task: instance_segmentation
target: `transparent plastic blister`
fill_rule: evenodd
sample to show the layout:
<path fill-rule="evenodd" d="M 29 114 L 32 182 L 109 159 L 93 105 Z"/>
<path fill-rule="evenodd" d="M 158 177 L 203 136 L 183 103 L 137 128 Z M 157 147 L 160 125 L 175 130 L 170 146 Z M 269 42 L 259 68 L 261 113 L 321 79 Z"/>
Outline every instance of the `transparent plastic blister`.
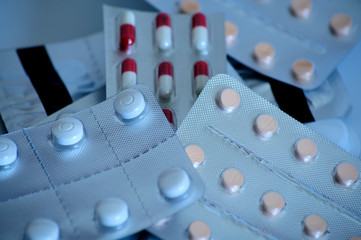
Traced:
<path fill-rule="evenodd" d="M 107 78 L 106 91 L 106 96 L 111 97 L 119 91 L 136 83 L 147 85 L 155 94 L 162 108 L 171 110 L 173 114 L 173 124 L 176 128 L 185 117 L 203 86 L 212 74 L 226 73 L 226 58 L 223 34 L 224 30 L 223 18 L 221 14 L 206 15 L 206 28 L 201 24 L 201 31 L 207 28 L 208 34 L 206 40 L 198 40 L 206 45 L 205 49 L 197 50 L 192 41 L 192 30 L 192 26 L 205 22 L 197 21 L 192 25 L 192 16 L 188 16 L 176 14 L 170 15 L 162 13 L 159 14 L 112 7 L 104 5 L 104 25 L 106 60 L 106 74 Z M 135 23 L 135 42 L 128 52 L 119 49 L 120 29 L 122 16 L 130 11 L 134 15 Z M 204 61 L 208 67 L 197 70 L 198 76 L 194 74 L 196 62 Z M 164 39 L 161 45 L 158 39 Z M 157 20 L 157 15 L 162 17 Z"/>
<path fill-rule="evenodd" d="M 242 224 L 271 238 L 287 239 L 291 236 L 296 239 L 306 239 L 310 237 L 328 239 L 346 239 L 361 235 L 361 221 L 359 211 L 360 188 L 358 174 L 361 168 L 360 160 L 347 153 L 290 117 L 243 85 L 243 84 L 227 75 L 217 75 L 210 80 L 178 130 L 177 135 L 185 148 L 196 144 L 203 152 L 202 157 L 194 151 L 189 155 L 191 160 L 198 159 L 197 170 L 206 186 L 205 196 L 200 201 L 223 215 L 231 216 L 235 220 L 233 224 Z M 299 146 L 297 155 L 294 149 L 295 142 L 304 138 L 310 139 L 315 142 L 318 150 L 313 159 L 309 153 Z M 339 170 L 338 176 L 334 169 L 344 163 L 351 163 L 357 170 L 351 174 L 354 182 L 347 186 L 350 171 Z M 321 217 L 320 229 L 312 230 L 309 223 Z M 273 117 L 276 121 L 268 117 L 256 122 L 263 113 Z M 264 200 L 267 193 L 271 193 L 271 200 Z M 296 155 L 304 156 L 304 160 L 297 159 Z M 226 172 L 233 168 L 231 175 Z M 229 97 L 232 92 L 233 98 Z"/>
<path fill-rule="evenodd" d="M 113 239 L 127 236 L 148 227 L 163 217 L 171 215 L 198 200 L 203 192 L 203 184 L 198 175 L 189 162 L 188 158 L 150 90 L 146 87 L 137 85 L 120 93 L 106 101 L 64 118 L 38 126 L 27 128 L 0 137 L 0 163 L 8 162 L 10 154 L 2 138 L 11 138 L 17 145 L 17 158 L 12 166 L 0 170 L 0 209 L 4 221 L 0 221 L 0 238 L 18 238 L 29 232 L 29 226 L 38 226 L 29 220 L 40 218 L 54 220 L 60 230 L 61 239 Z M 139 104 L 139 95 L 144 99 L 141 112 L 134 104 Z M 52 207 L 60 210 L 61 214 L 47 210 Z M 173 190 L 178 187 L 184 188 L 181 192 Z M 167 175 L 169 181 L 164 182 L 163 175 Z M 74 133 L 70 139 L 67 131 Z M 54 198 L 44 196 L 52 193 Z M 172 157 L 167 153 L 172 149 Z M 30 199 L 38 199 L 36 204 Z M 70 222 L 71 227 L 63 227 Z M 120 120 L 119 116 L 124 118 L 126 122 Z"/>
<path fill-rule="evenodd" d="M 361 21 L 361 4 L 356 0 L 352 0 L 347 3 L 335 0 L 327 1 L 311 1 L 307 0 L 259 1 L 249 0 L 245 1 L 233 0 L 197 0 L 202 11 L 208 14 L 216 12 L 224 12 L 226 20 L 235 24 L 239 32 L 237 37 L 233 43 L 227 47 L 227 53 L 249 67 L 265 75 L 292 85 L 308 90 L 318 87 L 332 72 L 341 61 L 352 49 L 360 39 L 361 35 L 360 27 Z M 268 64 L 259 64 L 255 58 L 254 49 L 258 43 L 269 43 L 273 49 L 272 61 Z M 179 1 L 153 0 L 147 1 L 162 11 L 178 12 L 180 7 Z M 297 78 L 292 72 L 292 65 L 299 60 L 307 60 L 307 69 L 312 64 L 312 69 L 307 70 L 309 76 Z M 292 8 L 293 2 L 298 2 L 296 9 L 304 9 L 305 18 L 297 17 Z M 343 27 L 335 31 L 330 20 L 337 14 L 347 14 L 338 19 L 336 26 Z M 261 51 L 262 56 L 268 55 L 269 51 Z M 346 36 L 339 36 L 345 33 Z M 262 48 L 266 50 L 271 48 Z"/>

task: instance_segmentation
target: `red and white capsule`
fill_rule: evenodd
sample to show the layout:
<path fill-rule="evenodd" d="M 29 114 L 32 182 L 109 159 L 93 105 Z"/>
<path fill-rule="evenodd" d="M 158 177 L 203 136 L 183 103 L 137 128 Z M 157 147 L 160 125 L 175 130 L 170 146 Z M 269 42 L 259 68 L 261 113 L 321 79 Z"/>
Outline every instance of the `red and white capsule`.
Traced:
<path fill-rule="evenodd" d="M 173 92 L 173 67 L 171 63 L 169 62 L 163 62 L 159 64 L 158 71 L 158 85 L 159 95 L 161 98 L 168 99 L 170 98 Z"/>
<path fill-rule="evenodd" d="M 162 50 L 167 50 L 171 48 L 172 46 L 172 35 L 171 20 L 169 15 L 165 13 L 159 13 L 156 18 L 156 30 L 155 35 L 157 47 Z"/>
<path fill-rule="evenodd" d="M 172 110 L 165 108 L 163 109 L 162 109 L 164 114 L 165 114 L 166 117 L 169 123 L 174 126 L 174 119 Z"/>
<path fill-rule="evenodd" d="M 137 82 L 137 68 L 136 63 L 133 59 L 127 58 L 122 62 L 121 71 L 121 90 L 124 90 L 136 84 Z"/>
<path fill-rule="evenodd" d="M 201 13 L 196 13 L 192 18 L 192 41 L 193 47 L 199 51 L 205 51 L 208 47 L 208 35 L 207 20 L 205 15 Z"/>
<path fill-rule="evenodd" d="M 209 68 L 207 62 L 203 61 L 199 61 L 195 63 L 194 68 L 194 72 L 195 90 L 197 95 L 199 95 L 202 90 L 209 79 Z"/>
<path fill-rule="evenodd" d="M 121 19 L 120 34 L 120 40 L 119 47 L 120 51 L 122 51 L 128 53 L 131 51 L 131 48 L 134 44 L 136 39 L 135 22 L 135 16 L 133 12 L 129 11 L 125 11 L 122 15 Z"/>

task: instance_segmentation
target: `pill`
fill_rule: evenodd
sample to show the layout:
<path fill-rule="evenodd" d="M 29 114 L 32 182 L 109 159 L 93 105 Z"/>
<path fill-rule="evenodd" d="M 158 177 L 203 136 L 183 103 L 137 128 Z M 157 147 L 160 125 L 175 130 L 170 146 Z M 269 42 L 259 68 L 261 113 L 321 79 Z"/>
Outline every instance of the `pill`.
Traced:
<path fill-rule="evenodd" d="M 155 33 L 156 43 L 158 47 L 162 50 L 167 50 L 171 48 L 172 44 L 172 34 L 171 21 L 169 15 L 165 13 L 159 13 L 156 18 L 156 29 Z"/>
<path fill-rule="evenodd" d="M 311 0 L 293 0 L 290 8 L 292 13 L 295 17 L 304 19 L 308 18 L 311 12 L 312 6 Z"/>
<path fill-rule="evenodd" d="M 51 132 L 52 136 L 52 140 L 58 145 L 67 146 L 75 144 L 79 142 L 83 139 L 84 135 L 84 129 L 83 125 L 81 121 L 73 117 L 66 117 L 56 121 L 52 126 Z"/>
<path fill-rule="evenodd" d="M 161 174 L 158 180 L 158 184 L 161 194 L 165 197 L 169 199 L 172 199 L 180 197 L 186 193 L 190 187 L 190 180 L 189 176 L 185 170 L 178 168 L 174 168 L 165 171 Z"/>
<path fill-rule="evenodd" d="M 194 71 L 195 89 L 196 93 L 198 96 L 203 89 L 209 79 L 209 70 L 207 62 L 203 61 L 199 61 L 195 63 L 194 67 Z"/>
<path fill-rule="evenodd" d="M 297 60 L 292 66 L 292 72 L 295 79 L 300 83 L 307 83 L 311 81 L 313 77 L 314 71 L 314 67 L 312 63 L 310 61 L 306 60 Z"/>
<path fill-rule="evenodd" d="M 351 186 L 358 180 L 359 176 L 359 172 L 357 168 L 353 165 L 349 163 L 342 163 L 337 166 L 335 173 L 335 178 L 338 183 L 347 187 Z"/>
<path fill-rule="evenodd" d="M 254 128 L 258 136 L 262 138 L 263 139 L 268 139 L 276 132 L 278 128 L 278 124 L 276 119 L 272 116 L 267 114 L 262 114 L 257 117 L 254 123 Z"/>
<path fill-rule="evenodd" d="M 122 15 L 121 17 L 120 36 L 120 43 L 119 50 L 128 53 L 133 45 L 134 45 L 136 37 L 135 24 L 135 16 L 133 12 L 129 11 L 125 11 Z"/>
<path fill-rule="evenodd" d="M 349 35 L 351 28 L 352 23 L 352 19 L 347 14 L 343 14 L 341 13 L 342 14 L 337 14 L 332 17 L 330 25 L 331 27 L 331 29 L 334 35 L 339 36 L 345 36 Z"/>
<path fill-rule="evenodd" d="M 348 239 L 350 240 L 361 240 L 361 237 L 352 237 L 350 238 Z"/>
<path fill-rule="evenodd" d="M 225 36 L 226 46 L 228 47 L 232 46 L 236 39 L 238 35 L 238 27 L 233 23 L 229 21 L 225 21 Z"/>
<path fill-rule="evenodd" d="M 273 217 L 277 216 L 281 213 L 285 206 L 285 201 L 282 195 L 278 193 L 274 192 L 267 192 L 263 197 L 261 207 L 264 214 L 268 216 Z"/>
<path fill-rule="evenodd" d="M 231 112 L 232 111 L 238 107 L 240 103 L 240 97 L 238 93 L 234 90 L 230 88 L 229 88 L 222 90 L 218 95 L 216 101 L 218 106 L 223 110 L 227 112 Z"/>
<path fill-rule="evenodd" d="M 211 230 L 209 226 L 204 222 L 200 221 L 196 221 L 191 223 L 188 229 L 188 235 L 190 240 L 206 240 L 210 239 L 211 235 Z"/>
<path fill-rule="evenodd" d="M 0 137 L 0 168 L 3 167 L 5 167 L 9 165 L 14 162 L 17 158 L 17 146 L 14 141 L 6 137 Z"/>
<path fill-rule="evenodd" d="M 244 179 L 243 174 L 239 171 L 235 169 L 228 169 L 222 173 L 222 179 L 221 183 L 223 187 L 224 188 L 228 191 L 232 193 L 234 193 L 238 192 L 244 183 Z"/>
<path fill-rule="evenodd" d="M 315 239 L 317 239 L 323 236 L 325 233 L 327 229 L 327 224 L 325 220 L 321 217 L 317 215 L 308 215 L 304 220 L 303 225 L 304 231 L 306 235 Z"/>
<path fill-rule="evenodd" d="M 173 92 L 173 67 L 171 63 L 169 62 L 163 62 L 159 64 L 158 71 L 158 84 L 159 96 L 164 99 L 169 99 L 171 96 Z"/>
<path fill-rule="evenodd" d="M 264 65 L 270 65 L 273 60 L 275 53 L 274 47 L 270 44 L 269 43 L 261 42 L 256 45 L 254 49 L 254 59 L 255 59 L 257 63 Z"/>
<path fill-rule="evenodd" d="M 165 115 L 167 119 L 170 124 L 174 125 L 174 119 L 172 110 L 168 109 L 162 109 L 162 110 Z"/>
<path fill-rule="evenodd" d="M 197 145 L 188 145 L 185 149 L 186 152 L 194 167 L 196 168 L 203 163 L 205 156 L 203 149 Z"/>
<path fill-rule="evenodd" d="M 297 158 L 303 162 L 308 162 L 316 157 L 318 151 L 317 148 L 316 144 L 311 140 L 309 139 L 301 139 L 297 141 L 295 145 L 295 154 Z"/>
<path fill-rule="evenodd" d="M 115 99 L 113 105 L 117 115 L 120 119 L 128 120 L 133 119 L 137 117 L 142 114 L 145 109 L 145 100 L 143 95 L 139 90 L 135 89 L 128 89 L 121 91 L 117 97 Z"/>
<path fill-rule="evenodd" d="M 129 218 L 129 211 L 128 206 L 126 202 L 120 198 L 116 197 L 111 197 L 103 199 L 96 205 L 96 207 L 95 212 L 97 221 L 103 226 L 106 227 L 116 227 L 120 226 L 126 222 Z"/>
<path fill-rule="evenodd" d="M 196 13 L 192 18 L 192 43 L 194 48 L 199 51 L 205 51 L 208 47 L 208 33 L 206 16 L 204 14 L 200 13 Z"/>
<path fill-rule="evenodd" d="M 180 10 L 182 13 L 193 14 L 200 11 L 200 6 L 198 2 L 193 0 L 183 0 L 180 5 Z"/>
<path fill-rule="evenodd" d="M 136 84 L 137 82 L 137 67 L 136 63 L 133 59 L 127 58 L 122 62 L 121 71 L 122 75 L 121 76 L 121 90 L 124 90 Z"/>
<path fill-rule="evenodd" d="M 26 234 L 26 239 L 31 240 L 55 240 L 59 239 L 60 231 L 58 224 L 54 221 L 50 219 L 42 218 L 38 218 L 33 220 L 27 225 L 25 236 Z"/>

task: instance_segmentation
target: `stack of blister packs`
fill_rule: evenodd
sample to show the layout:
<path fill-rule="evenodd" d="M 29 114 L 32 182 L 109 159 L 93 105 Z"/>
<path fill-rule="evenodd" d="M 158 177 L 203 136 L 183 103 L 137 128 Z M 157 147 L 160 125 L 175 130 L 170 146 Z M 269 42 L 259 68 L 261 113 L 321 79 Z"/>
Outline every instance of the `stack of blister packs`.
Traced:
<path fill-rule="evenodd" d="M 346 90 L 335 67 L 359 40 L 361 19 L 357 12 L 361 5 L 354 1 L 343 9 L 347 14 L 334 14 L 338 7 L 345 5 L 333 0 L 324 12 L 320 12 L 325 3 L 314 2 L 314 7 L 310 0 L 295 0 L 291 3 L 263 1 L 212 0 L 210 5 L 200 1 L 204 13 L 200 13 L 200 4 L 192 0 L 176 1 L 154 0 L 150 2 L 171 12 L 180 9 L 188 14 L 153 13 L 108 6 L 103 6 L 104 20 L 105 68 L 91 77 L 106 75 L 106 85 L 91 83 L 89 95 L 70 93 L 75 103 L 56 106 L 48 112 L 53 102 L 45 106 L 46 96 L 23 90 L 24 96 L 1 102 L 1 113 L 9 133 L 0 136 L 0 239 L 52 240 L 81 239 L 173 239 L 177 240 L 262 239 L 361 239 L 361 209 L 360 160 L 303 124 L 297 113 L 281 111 L 285 101 L 280 90 L 287 85 L 294 97 L 303 101 L 310 116 L 320 120 L 344 115 L 350 108 Z M 31 122 L 21 123 L 25 118 L 15 120 L 17 110 L 24 116 L 28 113 L 18 103 L 31 109 Z M 0 80 L 2 93 L 11 94 L 10 82 Z M 226 19 L 237 23 L 225 22 L 223 14 L 215 14 L 216 10 L 226 11 Z M 234 58 L 229 57 L 236 70 L 227 62 L 226 51 Z M 28 53 L 19 51 L 18 58 L 26 58 Z M 246 27 L 248 31 L 237 36 L 237 31 Z M 31 74 L 31 67 L 27 65 L 26 74 Z"/>

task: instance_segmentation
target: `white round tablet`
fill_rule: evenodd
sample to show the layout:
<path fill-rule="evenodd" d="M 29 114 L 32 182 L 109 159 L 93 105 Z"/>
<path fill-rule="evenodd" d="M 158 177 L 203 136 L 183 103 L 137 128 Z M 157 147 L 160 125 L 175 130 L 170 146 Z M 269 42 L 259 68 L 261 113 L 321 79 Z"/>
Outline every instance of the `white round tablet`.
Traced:
<path fill-rule="evenodd" d="M 116 112 L 118 116 L 122 119 L 128 120 L 133 119 L 139 116 L 144 110 L 146 105 L 145 103 L 145 99 L 143 95 L 139 90 L 135 89 L 128 89 L 121 91 L 117 97 L 115 99 L 113 105 Z"/>
<path fill-rule="evenodd" d="M 183 195 L 187 192 L 190 187 L 191 182 L 188 174 L 185 170 L 178 168 L 174 168 L 165 171 L 161 174 L 158 180 L 158 185 L 161 192 L 166 198 L 172 199 L 177 198 Z"/>
<path fill-rule="evenodd" d="M 129 217 L 129 213 L 128 206 L 126 202 L 120 198 L 114 197 L 110 197 L 102 200 L 98 203 L 95 210 L 96 214 L 97 221 L 103 226 L 106 227 L 116 227 L 121 225 L 127 221 Z"/>
<path fill-rule="evenodd" d="M 38 218 L 33 220 L 32 220 L 27 227 L 26 232 L 26 238 L 29 240 L 55 240 L 59 239 L 60 232 L 58 224 L 54 221 L 50 219 L 42 218 Z"/>
<path fill-rule="evenodd" d="M 75 144 L 82 140 L 84 136 L 84 129 L 83 125 L 81 121 L 73 117 L 65 117 L 54 122 L 51 132 L 52 132 L 52 138 L 55 143 L 63 146 L 67 146 Z"/>
<path fill-rule="evenodd" d="M 206 240 L 210 239 L 211 235 L 211 230 L 209 226 L 205 222 L 201 221 L 194 221 L 196 222 L 192 222 L 188 229 L 188 235 L 190 240 Z"/>
<path fill-rule="evenodd" d="M 325 233 L 327 229 L 327 224 L 325 220 L 321 217 L 317 215 L 310 215 L 305 218 L 303 223 L 304 231 L 306 234 L 306 235 L 315 239 L 321 238 Z"/>
<path fill-rule="evenodd" d="M 14 141 L 6 137 L 0 137 L 0 167 L 4 167 L 7 166 L 12 163 L 17 159 L 17 146 Z"/>

